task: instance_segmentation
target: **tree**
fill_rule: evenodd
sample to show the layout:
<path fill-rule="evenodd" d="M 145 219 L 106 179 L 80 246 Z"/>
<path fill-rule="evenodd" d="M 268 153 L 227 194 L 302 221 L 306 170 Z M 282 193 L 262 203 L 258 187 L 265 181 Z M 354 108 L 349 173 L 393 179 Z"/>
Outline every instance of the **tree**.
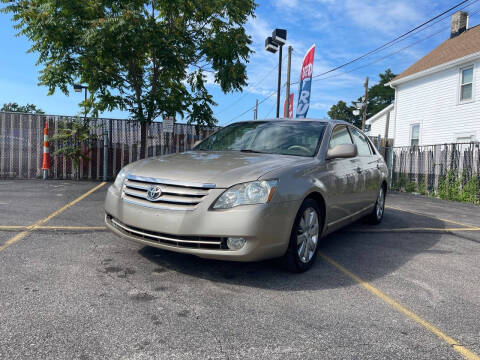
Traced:
<path fill-rule="evenodd" d="M 40 85 L 48 86 L 50 95 L 57 89 L 68 95 L 70 87 L 77 82 L 87 84 L 90 95 L 81 105 L 96 117 L 99 112 L 116 109 L 129 111 L 133 119 L 141 122 L 141 155 L 145 156 L 147 132 L 147 125 L 159 116 L 186 116 L 189 123 L 210 126 L 216 124 L 211 107 L 215 104 L 206 87 L 205 72 L 211 72 L 216 83 L 220 85 L 223 92 L 237 91 L 247 84 L 246 64 L 252 51 L 249 46 L 251 39 L 245 32 L 243 25 L 253 13 L 256 5 L 253 0 L 146 0 L 81 1 L 61 0 L 26 0 L 20 1 L 0 0 L 7 5 L 2 11 L 12 13 L 18 30 L 32 41 L 33 45 L 30 51 L 39 53 L 38 63 L 43 66 L 39 75 Z"/>
<path fill-rule="evenodd" d="M 80 163 L 82 159 L 86 161 L 90 160 L 89 156 L 91 151 L 90 147 L 93 141 L 97 139 L 97 136 L 91 132 L 91 127 L 89 123 L 83 119 L 76 118 L 71 122 L 60 122 L 58 125 L 58 132 L 52 136 L 50 140 L 55 143 L 56 147 L 53 155 L 62 155 L 71 160 L 74 166 L 74 172 L 73 176 L 76 180 L 80 178 Z"/>
<path fill-rule="evenodd" d="M 383 74 L 381 72 L 379 75 L 380 79 L 379 83 L 369 88 L 368 104 L 367 109 L 367 118 L 369 118 L 382 110 L 393 102 L 395 98 L 395 91 L 390 87 L 385 85 L 393 79 L 396 75 L 388 68 Z"/>
<path fill-rule="evenodd" d="M 14 102 L 12 103 L 5 103 L 0 110 L 0 111 L 11 112 L 27 113 L 36 114 L 43 114 L 45 113 L 41 109 L 36 107 L 36 105 L 27 103 L 25 106 L 21 106 Z"/>
<path fill-rule="evenodd" d="M 347 106 L 346 102 L 340 100 L 336 105 L 332 105 L 331 109 L 327 113 L 331 119 L 339 120 L 343 120 L 355 125 L 356 126 L 361 126 L 361 119 L 357 116 L 353 115 L 354 106 Z"/>

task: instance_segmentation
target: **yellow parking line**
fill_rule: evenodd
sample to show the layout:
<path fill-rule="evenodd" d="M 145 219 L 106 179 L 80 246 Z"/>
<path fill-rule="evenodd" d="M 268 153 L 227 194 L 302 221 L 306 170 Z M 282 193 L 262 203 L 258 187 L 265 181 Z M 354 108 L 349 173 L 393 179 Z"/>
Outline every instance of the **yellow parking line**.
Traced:
<path fill-rule="evenodd" d="M 40 230 L 89 230 L 93 231 L 102 230 L 106 230 L 106 226 L 39 226 L 35 229 Z"/>
<path fill-rule="evenodd" d="M 24 226 L 10 225 L 0 225 L 0 230 L 23 230 L 28 228 L 28 226 Z"/>
<path fill-rule="evenodd" d="M 36 229 L 29 229 L 29 226 L 11 225 L 0 225 L 0 231 L 3 230 L 32 230 L 30 231 L 37 230 L 88 230 L 95 231 L 106 230 L 106 226 L 38 226 L 34 228 Z"/>
<path fill-rule="evenodd" d="M 475 228 L 479 230 L 480 230 L 480 227 L 474 225 L 468 224 L 463 223 L 447 219 L 440 218 L 438 217 L 423 213 L 414 211 L 391 206 L 384 206 L 387 208 L 400 211 L 422 216 L 427 217 L 445 222 L 447 222 L 458 225 L 470 228 Z"/>
<path fill-rule="evenodd" d="M 421 231 L 430 232 L 441 232 L 464 231 L 480 231 L 480 228 L 473 227 L 457 228 L 424 228 L 419 227 L 415 228 L 404 228 L 382 229 L 357 229 L 345 230 L 349 232 L 372 233 L 401 232 L 423 232 Z"/>
<path fill-rule="evenodd" d="M 368 291 L 388 304 L 398 311 L 425 328 L 452 347 L 452 349 L 458 352 L 467 360 L 480 360 L 480 356 L 479 356 L 459 343 L 454 339 L 444 333 L 439 329 L 413 312 L 409 310 L 387 295 L 369 283 L 365 281 L 326 255 L 319 251 L 318 255 L 346 275 L 355 281 Z"/>
<path fill-rule="evenodd" d="M 74 205 L 92 193 L 106 184 L 105 181 L 101 183 L 85 193 L 69 203 L 52 213 L 46 217 L 38 221 L 34 224 L 26 228 L 27 230 L 20 232 L 10 239 L 4 244 L 0 246 L 0 252 L 6 249 L 6 248 L 22 239 L 32 231 L 38 228 L 50 220 Z"/>

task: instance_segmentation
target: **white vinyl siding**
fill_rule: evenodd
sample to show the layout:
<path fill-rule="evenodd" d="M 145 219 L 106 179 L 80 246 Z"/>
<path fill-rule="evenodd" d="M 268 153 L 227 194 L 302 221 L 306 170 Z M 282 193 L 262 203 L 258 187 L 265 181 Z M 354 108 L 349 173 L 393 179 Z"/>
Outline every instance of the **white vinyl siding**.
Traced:
<path fill-rule="evenodd" d="M 383 139 L 385 135 L 385 129 L 387 117 L 387 113 L 385 113 L 380 116 L 376 117 L 374 116 L 368 120 L 370 120 L 370 128 L 366 133 L 371 137 L 378 137 L 379 134 Z M 389 138 L 393 138 L 394 134 L 394 112 L 393 107 L 390 111 L 390 117 L 388 135 Z"/>
<path fill-rule="evenodd" d="M 454 134 L 463 133 L 474 134 L 474 141 L 476 135 L 480 134 L 480 101 L 474 101 L 479 85 L 476 80 L 479 67 L 479 60 L 474 63 L 465 64 L 473 68 L 472 100 L 460 103 L 460 82 L 459 75 L 466 66 L 457 66 L 397 85 L 395 109 L 391 117 L 391 123 L 395 127 L 394 146 L 409 146 L 411 139 L 411 124 L 420 124 L 420 130 L 419 145 L 425 145 L 449 143 L 456 142 L 458 137 Z"/>

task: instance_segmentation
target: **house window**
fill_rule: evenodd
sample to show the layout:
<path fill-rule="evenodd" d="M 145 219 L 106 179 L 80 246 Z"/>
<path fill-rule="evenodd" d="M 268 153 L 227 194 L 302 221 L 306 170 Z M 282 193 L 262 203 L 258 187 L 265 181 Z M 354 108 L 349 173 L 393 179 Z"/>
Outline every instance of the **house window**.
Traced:
<path fill-rule="evenodd" d="M 419 144 L 419 136 L 420 124 L 412 124 L 411 127 L 411 138 L 410 142 L 411 146 L 418 146 Z"/>
<path fill-rule="evenodd" d="M 460 97 L 460 101 L 467 101 L 472 100 L 473 96 L 473 66 L 467 68 L 461 69 L 461 80 Z"/>

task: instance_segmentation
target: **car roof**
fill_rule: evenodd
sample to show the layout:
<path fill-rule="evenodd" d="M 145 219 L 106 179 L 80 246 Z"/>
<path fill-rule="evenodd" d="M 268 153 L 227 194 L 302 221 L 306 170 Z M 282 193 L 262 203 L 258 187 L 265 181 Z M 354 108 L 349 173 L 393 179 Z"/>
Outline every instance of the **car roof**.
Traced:
<path fill-rule="evenodd" d="M 335 125 L 338 124 L 350 125 L 354 126 L 352 124 L 342 120 L 337 120 L 329 119 L 323 118 L 325 119 L 305 118 L 273 118 L 269 119 L 263 119 L 238 121 L 240 122 L 244 122 L 265 121 L 272 121 L 270 122 L 279 121 L 292 121 L 290 122 L 299 121 L 313 121 L 327 123 Z"/>

